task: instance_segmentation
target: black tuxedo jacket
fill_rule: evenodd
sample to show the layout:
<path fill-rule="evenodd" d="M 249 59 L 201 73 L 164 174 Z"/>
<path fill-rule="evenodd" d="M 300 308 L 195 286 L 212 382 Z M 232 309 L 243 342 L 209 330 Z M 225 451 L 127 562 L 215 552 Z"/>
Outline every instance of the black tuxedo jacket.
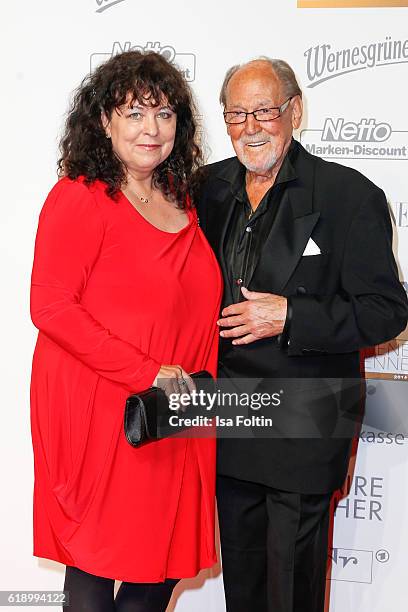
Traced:
<path fill-rule="evenodd" d="M 385 194 L 358 171 L 312 156 L 295 140 L 294 168 L 298 178 L 288 183 L 269 235 L 263 247 L 252 277 L 247 284 L 249 290 L 279 294 L 290 298 L 292 313 L 288 344 L 281 343 L 278 338 L 266 338 L 245 346 L 233 346 L 230 339 L 220 341 L 220 375 L 232 378 L 296 379 L 297 396 L 287 400 L 283 407 L 291 425 L 299 418 L 316 420 L 318 436 L 301 439 L 302 425 L 296 433 L 276 439 L 220 439 L 218 445 L 218 471 L 222 474 L 269 485 L 280 489 L 306 493 L 327 493 L 341 486 L 346 474 L 351 443 L 350 430 L 343 434 L 336 432 L 339 411 L 354 413 L 356 406 L 356 388 L 348 384 L 339 389 L 338 379 L 360 379 L 359 349 L 377 344 L 393 338 L 403 330 L 407 322 L 407 298 L 400 282 L 392 250 L 392 229 Z M 200 224 L 216 255 L 226 280 L 227 274 L 223 251 L 225 237 L 233 206 L 232 183 L 243 167 L 235 157 L 207 166 L 208 174 L 197 201 Z M 308 256 L 303 254 L 311 237 L 322 253 Z M 326 389 L 317 402 L 313 379 Z M 332 378 L 337 380 L 335 387 L 328 383 Z"/>

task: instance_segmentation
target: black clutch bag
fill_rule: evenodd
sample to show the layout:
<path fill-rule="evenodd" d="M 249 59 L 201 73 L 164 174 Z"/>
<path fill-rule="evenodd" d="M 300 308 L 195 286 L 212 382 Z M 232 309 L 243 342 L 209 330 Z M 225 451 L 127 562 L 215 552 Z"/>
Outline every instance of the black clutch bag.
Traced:
<path fill-rule="evenodd" d="M 202 410 L 204 406 L 200 404 L 198 411 L 196 406 L 188 406 L 184 411 L 170 409 L 169 401 L 164 391 L 157 387 L 152 387 L 142 392 L 129 396 L 126 401 L 124 420 L 124 430 L 127 441 L 134 447 L 179 433 L 190 426 L 181 424 L 175 426 L 171 425 L 170 417 L 177 415 L 189 418 L 203 414 Z M 195 384 L 197 392 L 214 393 L 215 389 L 215 381 L 209 372 L 204 370 L 190 374 Z"/>

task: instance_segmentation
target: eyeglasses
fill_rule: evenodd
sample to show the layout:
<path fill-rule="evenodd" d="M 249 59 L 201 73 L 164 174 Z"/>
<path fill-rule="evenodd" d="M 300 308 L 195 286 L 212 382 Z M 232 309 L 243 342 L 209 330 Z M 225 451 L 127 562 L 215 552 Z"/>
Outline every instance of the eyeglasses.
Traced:
<path fill-rule="evenodd" d="M 230 124 L 243 124 L 247 119 L 248 115 L 253 115 L 257 121 L 270 121 L 278 119 L 288 106 L 291 100 L 295 96 L 290 96 L 280 107 L 262 108 L 251 112 L 239 111 L 229 111 L 223 112 L 225 123 Z"/>

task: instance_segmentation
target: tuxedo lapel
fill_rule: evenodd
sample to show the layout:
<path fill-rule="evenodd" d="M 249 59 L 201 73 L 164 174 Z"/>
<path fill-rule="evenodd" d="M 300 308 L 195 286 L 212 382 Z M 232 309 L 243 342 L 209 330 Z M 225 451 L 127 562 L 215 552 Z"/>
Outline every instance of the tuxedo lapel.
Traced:
<path fill-rule="evenodd" d="M 251 278 L 247 280 L 248 288 L 259 291 L 281 293 L 303 254 L 307 243 L 319 218 L 320 212 L 313 212 L 313 200 L 315 163 L 297 142 L 297 153 L 294 164 L 297 179 L 288 182 L 271 229 Z M 211 182 L 206 204 L 207 212 L 206 235 L 218 259 L 226 282 L 229 277 L 224 255 L 224 244 L 227 230 L 234 207 L 235 196 L 234 186 L 241 184 L 239 179 L 241 173 L 244 181 L 245 170 L 236 157 L 223 162 Z"/>
<path fill-rule="evenodd" d="M 268 238 L 262 250 L 260 258 L 254 272 L 252 280 L 257 290 L 267 291 L 273 293 L 280 294 L 293 272 L 301 257 L 312 232 L 321 213 L 315 211 L 300 217 L 293 217 L 288 195 L 286 193 Z M 264 289 L 258 289 L 260 281 Z"/>
<path fill-rule="evenodd" d="M 320 216 L 320 212 L 313 212 L 314 165 L 299 152 L 295 167 L 298 178 L 287 185 L 286 189 L 270 232 L 261 251 L 261 254 L 253 275 L 248 284 L 252 281 L 253 289 L 280 294 L 285 286 L 301 258 L 312 232 Z"/>

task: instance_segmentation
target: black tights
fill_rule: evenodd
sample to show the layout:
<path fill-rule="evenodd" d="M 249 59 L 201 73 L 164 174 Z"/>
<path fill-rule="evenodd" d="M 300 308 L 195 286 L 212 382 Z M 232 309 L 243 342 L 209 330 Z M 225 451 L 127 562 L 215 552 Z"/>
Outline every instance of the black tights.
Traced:
<path fill-rule="evenodd" d="M 69 592 L 69 607 L 63 609 L 72 612 L 165 612 L 174 587 L 179 580 L 173 579 L 168 579 L 163 583 L 138 583 L 122 582 L 114 599 L 114 580 L 93 575 L 71 566 L 67 566 L 65 575 L 64 590 Z"/>

